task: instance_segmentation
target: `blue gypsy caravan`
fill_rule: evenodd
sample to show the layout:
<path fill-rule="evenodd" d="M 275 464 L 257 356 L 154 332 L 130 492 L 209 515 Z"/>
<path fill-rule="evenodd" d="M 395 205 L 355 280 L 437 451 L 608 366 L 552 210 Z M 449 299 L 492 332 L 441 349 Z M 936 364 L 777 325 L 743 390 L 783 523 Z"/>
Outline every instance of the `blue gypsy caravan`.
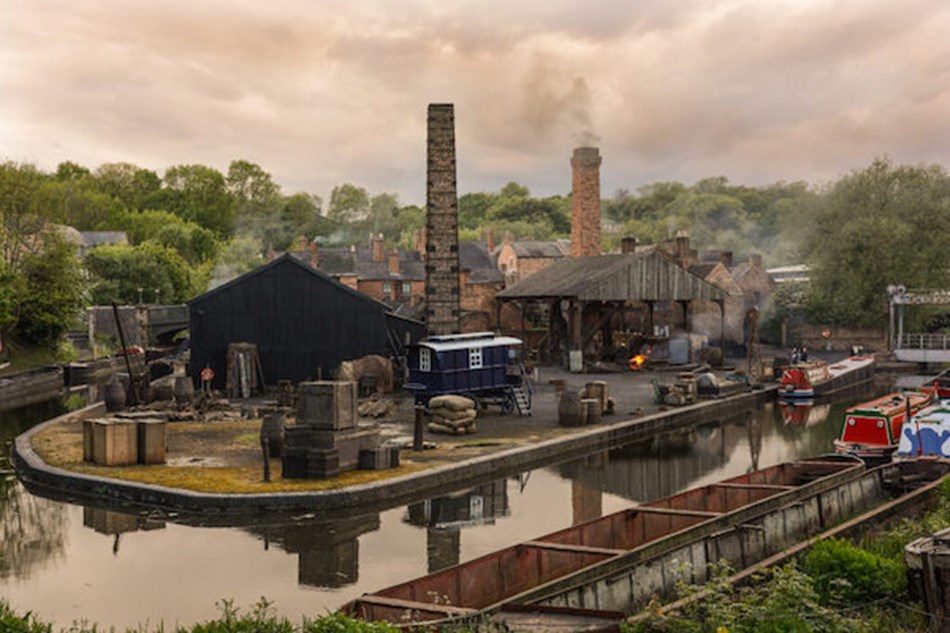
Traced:
<path fill-rule="evenodd" d="M 496 336 L 491 331 L 466 334 L 432 336 L 409 347 L 408 360 L 409 379 L 403 388 L 413 393 L 418 404 L 428 405 L 430 398 L 440 395 L 453 394 L 469 397 L 482 407 L 492 404 L 500 405 L 504 414 L 516 409 L 520 415 L 531 415 L 531 388 L 516 349 L 523 341 L 514 337 Z"/>

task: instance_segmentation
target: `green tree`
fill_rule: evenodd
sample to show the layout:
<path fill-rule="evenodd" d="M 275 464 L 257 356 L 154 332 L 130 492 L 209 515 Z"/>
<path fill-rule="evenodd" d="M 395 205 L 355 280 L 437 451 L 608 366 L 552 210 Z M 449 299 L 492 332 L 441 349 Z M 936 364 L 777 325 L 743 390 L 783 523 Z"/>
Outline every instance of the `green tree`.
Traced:
<path fill-rule="evenodd" d="M 879 158 L 866 168 L 852 172 L 815 197 L 803 220 L 808 228 L 802 248 L 811 270 L 812 291 L 809 298 L 809 316 L 817 321 L 851 325 L 879 325 L 885 321 L 885 287 L 890 284 L 901 284 L 913 288 L 941 288 L 950 283 L 950 269 L 934 263 L 942 261 L 950 234 L 950 178 L 942 167 L 936 165 L 896 166 L 885 158 Z"/>
<path fill-rule="evenodd" d="M 106 163 L 97 168 L 93 176 L 93 180 L 100 191 L 117 200 L 127 209 L 138 210 L 145 208 L 150 198 L 156 194 L 161 187 L 161 181 L 157 174 L 150 170 L 141 168 L 133 164 L 122 162 L 118 163 Z"/>
<path fill-rule="evenodd" d="M 194 271 L 175 249 L 152 242 L 146 242 L 135 246 L 104 246 L 96 249 L 86 256 L 84 263 L 91 276 L 92 284 L 91 294 L 94 304 L 107 304 L 111 302 L 135 303 L 139 301 L 140 289 L 145 300 L 167 303 L 185 302 L 203 289 L 203 271 Z"/>
<path fill-rule="evenodd" d="M 164 175 L 165 188 L 152 197 L 150 208 L 166 209 L 187 220 L 192 221 L 215 232 L 218 236 L 227 237 L 233 233 L 236 210 L 234 200 L 227 187 L 225 177 L 215 169 L 202 165 L 180 165 L 169 168 Z"/>
<path fill-rule="evenodd" d="M 43 229 L 46 223 L 46 211 L 40 203 L 41 198 L 39 194 L 44 182 L 44 175 L 32 165 L 7 162 L 0 164 L 0 257 L 10 268 L 17 270 L 20 260 L 25 254 L 37 252 L 41 243 L 35 238 Z"/>
<path fill-rule="evenodd" d="M 338 225 L 344 225 L 365 220 L 368 216 L 370 211 L 370 199 L 366 189 L 347 183 L 334 187 L 331 193 L 327 214 L 329 219 Z"/>
<path fill-rule="evenodd" d="M 467 193 L 459 197 L 458 204 L 458 217 L 459 227 L 465 229 L 475 229 L 483 225 L 487 224 L 487 214 L 488 210 L 495 202 L 497 197 L 496 194 L 484 192 L 476 192 L 472 193 Z"/>
<path fill-rule="evenodd" d="M 22 291 L 20 295 L 16 332 L 18 338 L 25 342 L 47 347 L 55 347 L 72 324 L 76 322 L 85 303 L 84 291 L 86 284 L 81 265 L 76 255 L 75 247 L 67 243 L 54 233 L 47 232 L 41 235 L 42 248 L 24 258 L 22 265 Z"/>

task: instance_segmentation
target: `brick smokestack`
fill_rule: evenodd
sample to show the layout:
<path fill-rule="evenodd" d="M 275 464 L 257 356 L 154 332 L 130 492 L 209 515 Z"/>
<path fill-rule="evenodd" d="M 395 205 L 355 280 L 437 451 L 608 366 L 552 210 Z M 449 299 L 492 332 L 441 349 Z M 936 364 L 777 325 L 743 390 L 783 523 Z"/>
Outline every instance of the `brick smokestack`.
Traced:
<path fill-rule="evenodd" d="M 572 208 L 571 257 L 601 255 L 601 221 L 599 168 L 602 160 L 596 147 L 580 147 L 575 149 L 571 160 L 572 170 Z"/>
<path fill-rule="evenodd" d="M 394 275 L 398 275 L 400 270 L 399 261 L 399 251 L 394 247 L 389 254 L 388 268 L 389 272 Z"/>
<path fill-rule="evenodd" d="M 384 241 L 382 235 L 380 234 L 371 237 L 372 261 L 376 263 L 380 263 L 384 261 Z"/>
<path fill-rule="evenodd" d="M 432 335 L 459 333 L 460 329 L 460 296 L 456 165 L 454 119 L 454 106 L 450 104 L 430 104 L 428 108 L 427 175 L 426 267 L 426 310 L 427 332 Z"/>

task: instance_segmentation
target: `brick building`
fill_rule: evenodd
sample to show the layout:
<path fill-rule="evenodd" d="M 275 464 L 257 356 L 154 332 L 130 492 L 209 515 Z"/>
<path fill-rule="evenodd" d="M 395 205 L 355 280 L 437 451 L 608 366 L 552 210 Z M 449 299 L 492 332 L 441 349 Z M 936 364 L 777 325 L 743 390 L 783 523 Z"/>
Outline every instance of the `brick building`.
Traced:
<path fill-rule="evenodd" d="M 508 283 L 512 284 L 524 279 L 552 264 L 570 255 L 570 240 L 526 240 L 512 241 L 506 238 L 498 250 L 496 259 L 498 268 L 504 276 Z"/>

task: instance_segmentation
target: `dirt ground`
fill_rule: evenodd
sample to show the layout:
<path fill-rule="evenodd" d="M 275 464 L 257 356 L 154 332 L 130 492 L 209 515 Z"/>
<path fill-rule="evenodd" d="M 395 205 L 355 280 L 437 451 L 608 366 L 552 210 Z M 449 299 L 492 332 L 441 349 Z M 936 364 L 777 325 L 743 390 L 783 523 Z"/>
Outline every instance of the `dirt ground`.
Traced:
<path fill-rule="evenodd" d="M 532 378 L 532 415 L 502 414 L 498 406 L 489 406 L 478 411 L 477 434 L 458 436 L 425 432 L 426 451 L 416 452 L 411 449 L 415 414 L 413 398 L 404 392 L 391 396 L 394 405 L 384 418 L 360 418 L 360 425 L 379 425 L 383 443 L 402 447 L 400 468 L 386 471 L 368 471 L 356 479 L 348 476 L 319 483 L 318 488 L 336 488 L 363 481 L 367 478 L 379 479 L 447 463 L 452 463 L 577 432 L 579 428 L 559 426 L 557 412 L 561 383 L 566 391 L 579 392 L 588 381 L 601 380 L 607 383 L 609 396 L 617 402 L 614 415 L 605 415 L 599 424 L 606 425 L 658 411 L 663 407 L 655 404 L 655 384 L 672 385 L 681 369 L 660 366 L 633 372 L 574 374 L 557 368 L 541 367 Z M 65 424 L 34 435 L 33 446 L 43 459 L 54 465 L 77 471 L 153 483 L 177 485 L 197 490 L 256 490 L 263 466 L 259 437 L 261 408 L 275 405 L 275 401 L 256 400 L 231 403 L 210 413 L 211 421 L 181 421 L 168 424 L 166 462 L 165 466 L 107 468 L 82 463 L 82 433 L 80 423 Z M 272 478 L 280 478 L 280 459 L 271 460 Z M 201 481 L 209 474 L 215 479 L 212 483 Z M 227 470 L 230 478 L 221 479 Z"/>

